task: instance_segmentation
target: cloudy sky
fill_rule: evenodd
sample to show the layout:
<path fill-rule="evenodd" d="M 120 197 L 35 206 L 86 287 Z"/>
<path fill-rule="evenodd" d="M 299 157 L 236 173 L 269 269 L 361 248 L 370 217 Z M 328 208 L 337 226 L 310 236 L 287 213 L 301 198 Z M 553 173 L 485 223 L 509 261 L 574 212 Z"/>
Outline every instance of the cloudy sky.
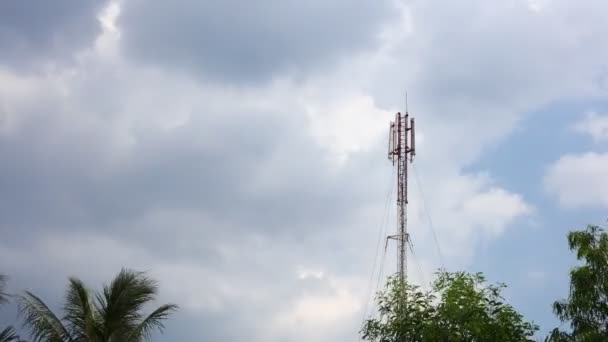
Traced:
<path fill-rule="evenodd" d="M 567 294 L 567 270 L 575 263 L 565 244 L 566 231 L 607 220 L 608 196 L 608 51 L 605 1 L 533 0 L 484 1 L 386 0 L 283 1 L 3 0 L 0 5 L 0 272 L 10 274 L 10 291 L 32 290 L 54 307 L 60 306 L 68 275 L 77 275 L 95 288 L 112 277 L 122 266 L 148 271 L 161 282 L 160 300 L 182 306 L 156 341 L 356 341 L 362 318 L 374 308 L 366 304 L 377 284 L 378 268 L 371 274 L 379 234 L 395 230 L 394 209 L 385 220 L 385 205 L 395 172 L 386 157 L 386 129 L 395 112 L 404 109 L 404 91 L 408 91 L 410 112 L 417 117 L 417 157 L 411 184 L 410 228 L 415 254 L 408 275 L 419 284 L 430 281 L 434 269 L 484 271 L 491 280 L 509 283 L 508 300 L 546 331 L 558 324 L 551 314 L 550 303 Z M 383 275 L 395 271 L 394 246 L 389 245 Z M 0 313 L 3 320 L 15 320 L 15 309 L 10 307 Z"/>

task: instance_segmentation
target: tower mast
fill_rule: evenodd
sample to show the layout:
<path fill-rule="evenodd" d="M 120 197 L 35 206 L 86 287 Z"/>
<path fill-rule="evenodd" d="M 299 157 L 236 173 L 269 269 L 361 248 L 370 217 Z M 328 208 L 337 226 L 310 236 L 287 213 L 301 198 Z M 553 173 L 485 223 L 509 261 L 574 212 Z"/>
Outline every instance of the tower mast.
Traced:
<path fill-rule="evenodd" d="M 397 174 L 398 192 L 397 196 L 398 222 L 398 232 L 386 238 L 398 241 L 398 273 L 401 284 L 405 284 L 407 280 L 407 247 L 409 243 L 409 235 L 407 229 L 408 180 L 408 162 L 412 162 L 415 155 L 415 126 L 413 118 L 409 119 L 409 114 L 407 108 L 407 96 L 406 98 L 406 111 L 404 116 L 399 111 L 395 117 L 395 121 L 390 122 L 389 139 L 389 145 L 388 158 L 393 162 L 393 166 L 397 163 Z"/>

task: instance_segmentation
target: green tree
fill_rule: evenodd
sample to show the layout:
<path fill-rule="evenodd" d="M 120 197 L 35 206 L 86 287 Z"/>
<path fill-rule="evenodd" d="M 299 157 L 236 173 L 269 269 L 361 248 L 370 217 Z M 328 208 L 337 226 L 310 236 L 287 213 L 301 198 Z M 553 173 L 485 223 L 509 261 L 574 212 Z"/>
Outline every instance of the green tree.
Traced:
<path fill-rule="evenodd" d="M 101 292 L 91 293 L 78 278 L 70 278 L 63 309 L 65 313 L 60 320 L 42 300 L 30 292 L 26 292 L 20 299 L 20 310 L 24 320 L 24 325 L 31 331 L 31 335 L 34 342 L 75 342 L 79 341 L 96 342 L 136 342 L 149 340 L 153 331 L 157 329 L 162 332 L 164 327 L 163 322 L 178 307 L 173 304 L 163 304 L 146 316 L 142 311 L 145 306 L 155 299 L 158 288 L 157 283 L 143 273 L 122 269 L 109 285 L 104 285 Z"/>
<path fill-rule="evenodd" d="M 608 233 L 598 226 L 590 225 L 584 230 L 570 232 L 567 237 L 569 249 L 575 252 L 578 260 L 582 261 L 582 265 L 574 268 L 570 272 L 570 288 L 568 298 L 557 301 L 553 304 L 554 312 L 562 322 L 568 322 L 571 328 L 571 332 L 565 332 L 555 329 L 547 339 L 549 341 L 582 341 L 587 342 L 608 341 Z"/>
<path fill-rule="evenodd" d="M 389 278 L 386 288 L 377 295 L 378 317 L 366 321 L 361 332 L 363 340 L 380 342 L 473 341 L 479 342 L 492 341 L 529 341 L 539 327 L 523 320 L 523 316 L 514 310 L 510 305 L 506 304 L 501 296 L 501 291 L 505 288 L 505 284 L 487 285 L 484 277 L 481 273 L 471 274 L 464 272 L 449 273 L 439 271 L 430 291 L 423 291 L 418 287 L 408 284 L 402 285 L 396 277 Z"/>
<path fill-rule="evenodd" d="M 0 342 L 5 342 L 18 341 L 19 339 L 18 334 L 17 336 L 15 329 L 11 326 L 9 326 L 0 331 Z M 7 279 L 6 275 L 0 274 L 0 306 L 8 303 L 9 294 L 5 292 L 6 283 Z"/>
<path fill-rule="evenodd" d="M 561 331 L 557 328 L 554 328 L 545 339 L 544 341 L 547 342 L 575 342 L 574 338 L 571 334 L 567 332 Z"/>

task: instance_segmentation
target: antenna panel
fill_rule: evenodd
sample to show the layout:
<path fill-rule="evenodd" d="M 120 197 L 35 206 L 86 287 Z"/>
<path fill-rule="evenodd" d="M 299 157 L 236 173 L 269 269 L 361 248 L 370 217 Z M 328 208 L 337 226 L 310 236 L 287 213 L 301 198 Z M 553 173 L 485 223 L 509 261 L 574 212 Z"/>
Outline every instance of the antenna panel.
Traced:
<path fill-rule="evenodd" d="M 413 158 L 415 155 L 415 123 L 414 118 L 411 118 L 410 125 L 411 123 L 411 150 L 410 148 L 411 155 L 411 159 L 409 160 L 413 160 Z"/>
<path fill-rule="evenodd" d="M 393 159 L 394 143 L 393 138 L 394 124 L 395 123 L 391 122 L 389 124 L 389 129 L 388 148 L 388 159 L 392 161 Z"/>
<path fill-rule="evenodd" d="M 394 163 L 396 158 L 396 153 L 397 135 L 396 126 L 395 122 L 390 122 L 389 132 L 388 151 L 388 159 L 392 161 L 394 165 Z"/>

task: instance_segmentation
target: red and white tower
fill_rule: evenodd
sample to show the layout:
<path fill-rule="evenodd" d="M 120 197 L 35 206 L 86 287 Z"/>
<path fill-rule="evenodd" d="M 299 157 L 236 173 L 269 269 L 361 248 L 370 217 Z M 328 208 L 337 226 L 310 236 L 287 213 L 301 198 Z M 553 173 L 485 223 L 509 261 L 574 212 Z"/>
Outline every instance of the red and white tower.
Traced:
<path fill-rule="evenodd" d="M 415 154 L 415 128 L 414 119 L 409 117 L 406 105 L 406 112 L 403 116 L 399 111 L 395 117 L 395 121 L 390 123 L 388 158 L 393 162 L 393 166 L 397 164 L 397 181 L 398 185 L 397 196 L 397 202 L 398 232 L 386 238 L 398 241 L 398 272 L 401 283 L 404 284 L 407 280 L 407 247 L 409 243 L 409 235 L 407 229 L 408 180 L 408 162 L 411 163 Z"/>

